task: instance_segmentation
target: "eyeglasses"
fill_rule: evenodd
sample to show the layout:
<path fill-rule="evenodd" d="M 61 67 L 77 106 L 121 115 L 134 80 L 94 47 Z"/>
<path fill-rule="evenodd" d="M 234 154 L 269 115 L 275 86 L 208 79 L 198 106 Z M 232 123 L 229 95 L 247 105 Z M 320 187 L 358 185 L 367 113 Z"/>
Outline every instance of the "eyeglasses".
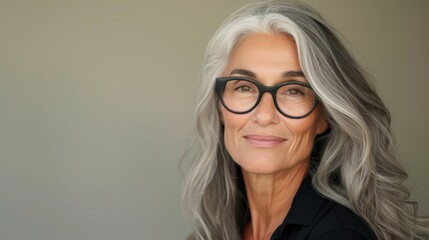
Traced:
<path fill-rule="evenodd" d="M 216 82 L 215 89 L 223 106 L 230 112 L 238 114 L 244 114 L 253 110 L 259 103 L 262 97 L 265 92 L 271 93 L 276 109 L 283 115 L 289 118 L 298 119 L 308 116 L 315 108 L 318 102 L 316 94 L 308 83 L 297 81 L 284 82 L 273 86 L 266 86 L 250 78 L 244 77 L 232 76 L 230 77 L 222 77 L 216 78 Z"/>

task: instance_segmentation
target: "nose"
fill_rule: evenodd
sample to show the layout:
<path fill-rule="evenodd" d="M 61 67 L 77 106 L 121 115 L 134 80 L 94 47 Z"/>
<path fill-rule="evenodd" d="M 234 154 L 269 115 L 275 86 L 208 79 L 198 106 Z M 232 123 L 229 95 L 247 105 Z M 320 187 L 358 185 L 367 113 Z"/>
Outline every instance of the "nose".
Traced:
<path fill-rule="evenodd" d="M 267 126 L 271 124 L 275 124 L 279 123 L 280 119 L 279 114 L 280 114 L 277 110 L 275 106 L 273 98 L 270 93 L 265 92 L 267 93 L 264 93 L 258 105 L 255 110 L 254 115 L 254 121 L 258 123 L 259 125 L 263 126 Z"/>

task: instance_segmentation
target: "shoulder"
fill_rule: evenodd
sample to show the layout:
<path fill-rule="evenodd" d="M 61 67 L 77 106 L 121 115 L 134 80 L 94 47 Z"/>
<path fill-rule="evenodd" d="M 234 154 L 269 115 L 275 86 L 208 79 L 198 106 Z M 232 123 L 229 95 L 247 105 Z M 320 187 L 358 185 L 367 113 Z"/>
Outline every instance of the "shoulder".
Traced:
<path fill-rule="evenodd" d="M 322 208 L 318 217 L 317 215 L 317 220 L 313 223 L 309 232 L 308 239 L 320 240 L 335 239 L 347 239 L 366 240 L 375 239 L 370 229 L 362 219 L 349 209 L 339 204 L 329 201 L 328 200 Z"/>
<path fill-rule="evenodd" d="M 332 240 L 341 239 L 372 240 L 376 239 L 373 235 L 371 230 L 364 220 L 348 208 L 325 197 L 317 192 L 313 187 L 310 178 L 306 178 L 302 183 L 294 198 L 290 209 L 283 223 L 275 231 L 271 239 L 327 240 L 328 239 Z"/>

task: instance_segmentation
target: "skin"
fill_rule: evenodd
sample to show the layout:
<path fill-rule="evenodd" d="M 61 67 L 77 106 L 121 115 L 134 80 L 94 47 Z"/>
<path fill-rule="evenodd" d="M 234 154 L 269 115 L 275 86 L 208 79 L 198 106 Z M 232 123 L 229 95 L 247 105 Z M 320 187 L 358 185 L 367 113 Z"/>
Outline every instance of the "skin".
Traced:
<path fill-rule="evenodd" d="M 228 111 L 222 106 L 220 110 L 224 129 L 224 138 L 226 149 L 234 160 L 242 169 L 251 215 L 251 219 L 243 233 L 243 239 L 269 239 L 277 227 L 281 224 L 288 212 L 294 197 L 309 167 L 311 153 L 316 135 L 324 132 L 328 128 L 328 124 L 324 117 L 321 104 L 308 116 L 302 119 L 290 119 L 278 112 L 270 94 L 265 93 L 257 107 L 248 114 L 235 114 Z M 270 86 L 290 80 L 307 82 L 304 76 L 285 76 L 285 73 L 302 71 L 299 63 L 296 46 L 293 40 L 286 35 L 278 34 L 259 33 L 249 35 L 241 41 L 235 49 L 224 71 L 223 76 L 242 76 L 251 77 L 265 85 Z"/>

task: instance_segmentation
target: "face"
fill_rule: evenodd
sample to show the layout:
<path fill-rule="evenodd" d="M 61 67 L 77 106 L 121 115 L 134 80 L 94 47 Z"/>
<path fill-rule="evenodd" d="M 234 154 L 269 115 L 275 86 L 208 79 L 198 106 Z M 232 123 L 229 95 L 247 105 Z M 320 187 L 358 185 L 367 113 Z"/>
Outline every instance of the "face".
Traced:
<path fill-rule="evenodd" d="M 290 171 L 294 169 L 307 169 L 313 145 L 316 135 L 324 132 L 328 126 L 323 115 L 320 103 L 310 115 L 301 119 L 295 119 L 287 118 L 277 111 L 270 93 L 265 93 L 257 107 L 251 112 L 244 114 L 231 113 L 222 106 L 220 108 L 222 120 L 224 127 L 224 139 L 226 148 L 233 159 L 244 171 L 259 174 L 271 174 Z M 250 77 L 267 86 L 275 85 L 282 82 L 293 81 L 307 82 L 306 78 L 297 74 L 285 74 L 293 72 L 302 72 L 298 58 L 296 46 L 293 40 L 285 35 L 277 34 L 251 34 L 242 40 L 235 49 L 223 74 L 225 76 L 241 76 Z"/>

